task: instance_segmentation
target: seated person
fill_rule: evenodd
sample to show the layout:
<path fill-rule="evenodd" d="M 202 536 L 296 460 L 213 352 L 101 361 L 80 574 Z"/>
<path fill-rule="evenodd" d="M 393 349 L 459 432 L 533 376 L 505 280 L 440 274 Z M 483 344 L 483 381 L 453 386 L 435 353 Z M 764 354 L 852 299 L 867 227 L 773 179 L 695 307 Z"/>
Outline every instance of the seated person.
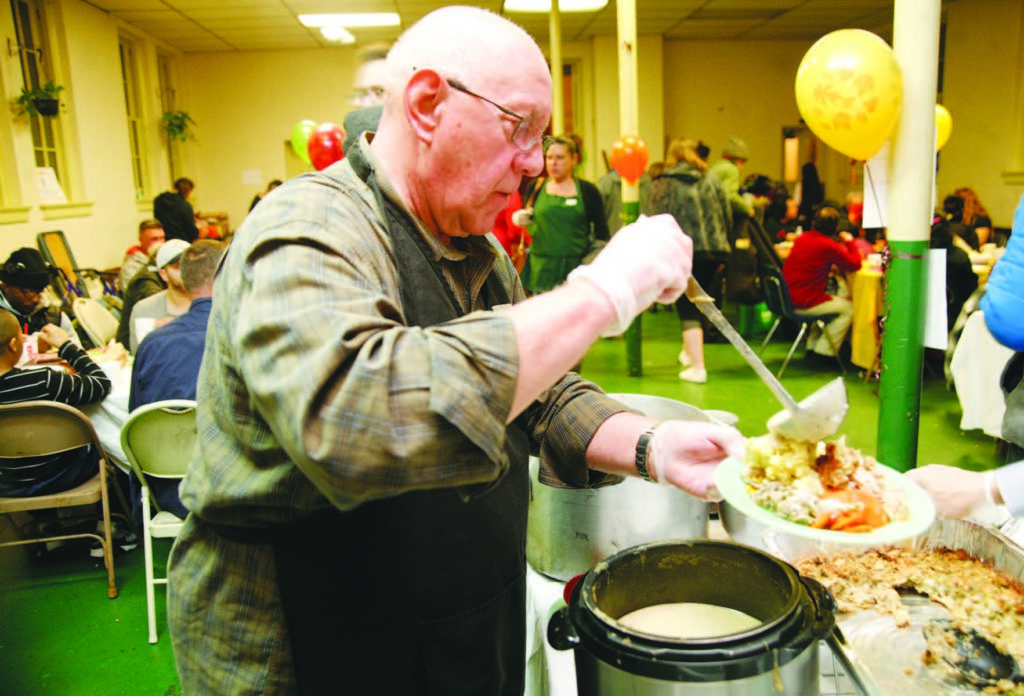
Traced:
<path fill-rule="evenodd" d="M 131 318 L 136 304 L 142 300 L 159 292 L 166 288 L 166 281 L 159 275 L 157 267 L 158 259 L 163 260 L 178 256 L 189 244 L 181 240 L 169 240 L 163 244 L 155 245 L 152 255 L 154 265 L 143 267 L 130 281 L 124 292 L 122 310 L 116 335 L 117 341 L 128 349 L 130 342 Z M 160 256 L 160 250 L 167 246 L 166 251 Z"/>
<path fill-rule="evenodd" d="M 946 276 L 945 281 L 947 321 L 947 330 L 951 330 L 966 301 L 979 286 L 979 280 L 973 269 L 970 258 L 965 251 L 955 244 L 952 229 L 952 223 L 943 220 L 932 226 L 930 241 L 930 249 L 944 249 L 946 253 Z"/>
<path fill-rule="evenodd" d="M 152 330 L 183 314 L 188 310 L 191 299 L 182 281 L 180 269 L 180 261 L 182 254 L 190 248 L 185 244 L 183 251 L 176 256 L 172 255 L 178 246 L 173 239 L 169 246 L 165 245 L 167 253 L 158 253 L 156 266 L 158 275 L 165 285 L 165 289 L 140 300 L 134 304 L 129 322 L 129 351 L 134 353 L 143 337 Z"/>
<path fill-rule="evenodd" d="M 977 233 L 974 229 L 963 222 L 964 210 L 964 200 L 958 195 L 948 195 L 943 202 L 943 211 L 950 224 L 950 230 L 954 236 L 954 242 L 966 251 L 980 251 L 980 245 Z"/>
<path fill-rule="evenodd" d="M 212 240 L 197 240 L 182 255 L 180 265 L 180 277 L 191 299 L 188 312 L 147 335 L 140 343 L 133 362 L 129 409 L 133 411 L 143 405 L 169 399 L 184 399 L 195 400 L 198 377 L 205 344 L 207 325 L 212 304 L 213 279 L 225 247 L 223 243 Z M 178 481 L 153 478 L 148 482 L 161 508 L 183 518 L 189 513 L 178 497 Z M 136 486 L 133 477 L 132 488 L 133 514 L 141 524 L 141 491 Z"/>
<path fill-rule="evenodd" d="M 797 237 L 782 269 L 795 308 L 802 313 L 814 315 L 837 314 L 814 343 L 809 354 L 811 360 L 824 356 L 832 358 L 844 339 L 852 321 L 852 301 L 847 297 L 829 294 L 826 290 L 831 270 L 835 266 L 844 272 L 857 271 L 861 266 L 862 260 L 854 245 L 853 237 L 848 232 L 838 233 L 840 214 L 835 208 L 825 206 L 818 210 L 813 219 L 812 228 Z"/>
<path fill-rule="evenodd" d="M 41 400 L 58 402 L 78 407 L 101 401 L 110 393 L 111 383 L 104 371 L 90 359 L 83 349 L 76 345 L 62 329 L 52 324 L 42 326 L 38 334 L 47 344 L 57 347 L 58 355 L 72 366 L 74 372 L 41 368 L 21 369 L 16 366 L 23 352 L 23 327 L 13 313 L 0 308 L 0 403 L 7 404 Z M 61 453 L 15 459 L 5 458 L 0 466 L 0 497 L 27 497 L 57 493 L 71 489 L 89 480 L 98 473 L 98 455 L 90 445 Z M 30 511 L 31 516 L 43 525 L 44 534 L 59 534 L 57 510 Z M 138 545 L 134 535 L 119 532 L 115 537 L 115 547 L 122 552 Z M 95 557 L 103 557 L 103 548 L 97 540 L 89 553 Z M 55 541 L 50 547 L 61 544 Z"/>
<path fill-rule="evenodd" d="M 0 308 L 5 308 L 14 314 L 24 333 L 35 334 L 48 324 L 54 324 L 60 327 L 77 346 L 82 344 L 72 325 L 70 318 L 56 306 L 44 304 L 43 295 L 57 270 L 45 262 L 40 252 L 30 247 L 23 247 L 12 252 L 0 270 Z"/>
<path fill-rule="evenodd" d="M 138 271 L 150 263 L 150 258 L 155 246 L 165 241 L 163 226 L 158 221 L 151 219 L 140 223 L 138 233 L 138 244 L 129 248 L 126 252 L 119 274 L 119 286 L 123 291 L 127 289 L 128 284 Z"/>

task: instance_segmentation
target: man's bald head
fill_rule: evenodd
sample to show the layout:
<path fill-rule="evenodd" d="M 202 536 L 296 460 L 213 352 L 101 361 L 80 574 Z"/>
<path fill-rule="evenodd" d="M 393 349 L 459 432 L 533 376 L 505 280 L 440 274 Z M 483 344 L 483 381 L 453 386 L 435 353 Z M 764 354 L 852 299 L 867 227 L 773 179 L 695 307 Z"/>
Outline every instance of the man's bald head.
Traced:
<path fill-rule="evenodd" d="M 432 69 L 453 75 L 464 81 L 491 80 L 499 73 L 512 75 L 538 69 L 545 74 L 549 72 L 543 56 L 532 37 L 519 26 L 492 12 L 480 8 L 463 6 L 448 6 L 426 15 L 402 35 L 389 52 L 387 62 L 390 103 L 401 106 L 403 89 L 415 70 Z"/>
<path fill-rule="evenodd" d="M 524 30 L 498 15 L 478 8 L 454 6 L 434 11 L 412 26 L 393 46 L 388 56 L 388 86 L 382 118 L 371 146 L 390 183 L 412 212 L 442 239 L 486 234 L 524 176 L 539 174 L 544 167 L 540 139 L 551 113 L 551 77 L 540 49 Z"/>
<path fill-rule="evenodd" d="M 15 315 L 6 309 L 0 308 L 0 345 L 5 346 L 13 338 L 21 333 L 22 329 Z"/>

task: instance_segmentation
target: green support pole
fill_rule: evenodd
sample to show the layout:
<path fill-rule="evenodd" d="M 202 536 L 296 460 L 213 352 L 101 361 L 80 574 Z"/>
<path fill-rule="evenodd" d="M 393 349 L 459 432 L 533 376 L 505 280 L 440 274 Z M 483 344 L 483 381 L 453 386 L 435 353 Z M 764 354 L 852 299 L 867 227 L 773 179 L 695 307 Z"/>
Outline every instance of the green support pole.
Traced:
<path fill-rule="evenodd" d="M 927 258 L 929 245 L 927 241 L 889 241 L 892 259 L 886 278 L 886 317 L 883 333 L 877 456 L 878 461 L 900 471 L 908 471 L 916 466 L 923 362 L 923 346 L 927 280 Z"/>
<path fill-rule="evenodd" d="M 641 341 L 642 319 L 642 311 L 636 317 L 624 333 L 628 375 L 632 377 L 642 376 L 642 345 Z M 623 201 L 621 216 L 624 227 L 638 220 L 639 210 L 639 201 Z"/>

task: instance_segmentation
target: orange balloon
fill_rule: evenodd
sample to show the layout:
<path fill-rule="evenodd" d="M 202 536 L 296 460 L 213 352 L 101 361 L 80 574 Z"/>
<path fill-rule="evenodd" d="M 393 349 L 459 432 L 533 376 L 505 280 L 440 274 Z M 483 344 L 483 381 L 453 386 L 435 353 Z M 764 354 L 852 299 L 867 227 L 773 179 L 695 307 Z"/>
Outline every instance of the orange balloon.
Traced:
<path fill-rule="evenodd" d="M 611 155 L 611 166 L 620 176 L 631 184 L 635 184 L 646 169 L 649 159 L 649 150 L 646 142 L 637 135 L 619 137 L 614 143 Z"/>

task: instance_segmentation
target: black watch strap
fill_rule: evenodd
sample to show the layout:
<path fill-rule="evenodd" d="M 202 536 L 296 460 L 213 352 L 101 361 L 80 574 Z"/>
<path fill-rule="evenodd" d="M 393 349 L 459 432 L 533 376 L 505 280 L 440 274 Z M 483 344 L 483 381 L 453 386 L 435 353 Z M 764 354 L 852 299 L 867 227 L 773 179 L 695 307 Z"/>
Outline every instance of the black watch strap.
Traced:
<path fill-rule="evenodd" d="M 635 458 L 635 466 L 640 478 L 646 481 L 654 482 L 649 470 L 649 466 L 650 444 L 658 424 L 649 427 L 642 432 L 639 437 L 636 445 Z"/>

